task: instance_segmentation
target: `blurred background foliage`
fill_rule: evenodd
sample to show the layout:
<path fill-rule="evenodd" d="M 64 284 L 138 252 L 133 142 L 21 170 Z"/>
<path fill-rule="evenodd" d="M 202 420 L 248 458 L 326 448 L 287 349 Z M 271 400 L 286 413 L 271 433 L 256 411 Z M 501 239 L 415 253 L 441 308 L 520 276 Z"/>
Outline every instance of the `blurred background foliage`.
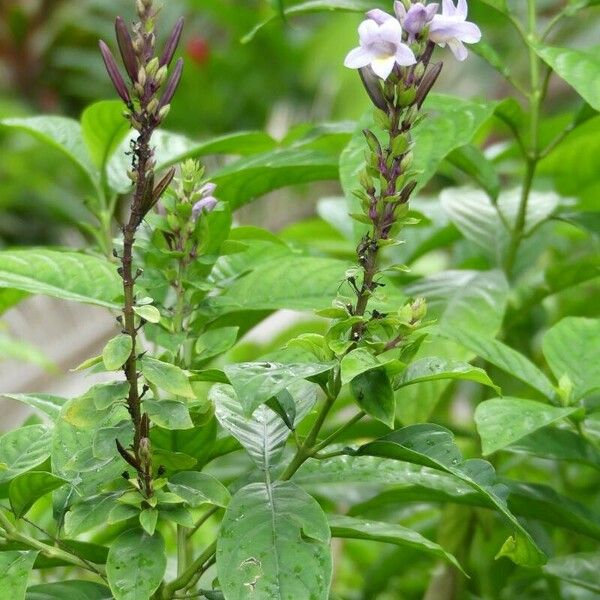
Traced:
<path fill-rule="evenodd" d="M 357 119 L 368 105 L 355 73 L 342 67 L 344 54 L 355 43 L 358 15 L 349 13 L 304 15 L 287 21 L 274 20 L 246 44 L 241 40 L 258 22 L 273 14 L 276 2 L 263 0 L 170 0 L 164 4 L 161 26 L 166 32 L 179 14 L 185 14 L 187 19 L 183 49 L 186 65 L 183 81 L 165 127 L 197 139 L 243 129 L 266 129 L 279 139 L 297 123 Z M 114 97 L 97 50 L 97 38 L 110 39 L 115 13 L 132 20 L 131 2 L 124 0 L 3 0 L 0 4 L 0 118 L 42 113 L 61 114 L 78 118 L 84 108 L 95 100 Z M 0 157 L 0 243 L 4 246 L 70 242 L 76 229 L 76 223 L 87 216 L 82 197 L 85 193 L 79 174 L 56 153 L 46 152 L 32 139 L 1 130 L 0 141 L 4 149 Z M 470 97 L 475 95 L 490 99 L 503 97 L 508 91 L 506 82 L 478 56 L 459 68 L 449 59 L 439 89 Z M 482 26 L 485 41 L 512 65 L 517 77 L 528 70 L 526 54 L 505 17 L 478 1 L 470 3 L 472 19 Z M 553 33 L 553 41 L 572 47 L 585 47 L 596 42 L 597 29 L 586 24 L 587 12 L 567 20 Z M 267 217 L 278 227 L 299 213 L 280 198 L 277 205 L 240 216 L 253 221 Z M 560 80 L 551 81 L 549 110 L 559 113 L 574 101 L 574 97 Z M 550 0 L 538 2 L 548 21 L 565 2 Z M 514 2 L 515 17 L 525 10 L 525 2 Z M 311 203 L 300 210 L 310 212 Z M 286 8 L 297 3 L 287 0 Z"/>

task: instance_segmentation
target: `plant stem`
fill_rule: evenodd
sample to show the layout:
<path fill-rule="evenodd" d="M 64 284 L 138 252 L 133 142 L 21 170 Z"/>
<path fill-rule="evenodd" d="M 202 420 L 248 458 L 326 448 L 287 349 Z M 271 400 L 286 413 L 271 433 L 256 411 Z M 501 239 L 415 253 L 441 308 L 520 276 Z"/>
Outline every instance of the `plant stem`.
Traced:
<path fill-rule="evenodd" d="M 219 507 L 215 506 L 202 515 L 196 522 L 193 527 L 188 531 L 187 535 L 187 539 L 190 539 L 207 520 L 219 510 Z"/>
<path fill-rule="evenodd" d="M 207 547 L 201 555 L 174 580 L 168 584 L 164 586 L 162 593 L 163 600 L 170 600 L 177 591 L 184 588 L 193 578 L 198 572 L 204 573 L 206 563 L 210 561 L 216 551 L 216 541 Z"/>
<path fill-rule="evenodd" d="M 317 453 L 324 449 L 330 445 L 343 433 L 367 415 L 364 411 L 361 411 L 358 413 L 348 421 L 336 430 L 321 442 L 313 448 L 313 454 Z"/>
<path fill-rule="evenodd" d="M 35 550 L 37 550 L 49 558 L 58 559 L 80 568 L 94 573 L 103 579 L 104 577 L 101 568 L 91 564 L 75 555 L 60 548 L 48 545 L 17 530 L 17 529 L 6 516 L 2 510 L 0 510 L 0 525 L 5 532 L 6 538 L 16 542 L 21 543 Z"/>
<path fill-rule="evenodd" d="M 538 163 L 540 159 L 539 138 L 539 125 L 541 108 L 548 84 L 549 72 L 542 82 L 540 70 L 540 60 L 534 48 L 538 40 L 537 31 L 537 21 L 536 0 L 527 0 L 528 18 L 528 32 L 524 38 L 528 46 L 530 67 L 531 87 L 529 98 L 529 105 L 531 118 L 530 129 L 530 139 L 529 150 L 522 144 L 522 148 L 526 162 L 526 167 L 516 221 L 512 230 L 505 262 L 505 271 L 509 276 L 514 269 L 519 248 L 525 234 L 528 204 Z"/>

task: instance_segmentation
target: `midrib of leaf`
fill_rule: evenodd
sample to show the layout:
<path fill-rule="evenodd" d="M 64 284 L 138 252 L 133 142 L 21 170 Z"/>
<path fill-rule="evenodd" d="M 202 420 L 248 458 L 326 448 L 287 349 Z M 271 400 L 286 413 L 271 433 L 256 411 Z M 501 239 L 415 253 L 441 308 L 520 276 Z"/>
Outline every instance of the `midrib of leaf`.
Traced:
<path fill-rule="evenodd" d="M 279 559 L 277 544 L 276 522 L 275 511 L 275 503 L 273 495 L 271 475 L 268 467 L 265 471 L 265 483 L 267 491 L 269 505 L 271 516 L 271 531 L 273 552 L 275 563 L 275 570 L 278 586 L 278 596 L 279 600 L 283 600 L 280 593 L 281 585 Z M 265 462 L 266 466 L 268 466 L 268 462 Z M 265 450 L 265 455 L 268 454 Z"/>

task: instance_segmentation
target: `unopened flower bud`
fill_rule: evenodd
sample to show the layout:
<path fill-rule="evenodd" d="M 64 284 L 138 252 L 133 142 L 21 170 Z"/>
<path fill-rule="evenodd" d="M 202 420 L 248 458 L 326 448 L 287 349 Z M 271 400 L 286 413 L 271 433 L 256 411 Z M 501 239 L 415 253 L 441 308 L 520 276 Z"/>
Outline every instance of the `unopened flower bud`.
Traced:
<path fill-rule="evenodd" d="M 425 67 L 422 63 L 418 63 L 414 68 L 414 74 L 416 78 L 420 80 L 423 76 L 425 72 Z"/>
<path fill-rule="evenodd" d="M 387 104 L 382 91 L 380 80 L 373 72 L 370 67 L 364 67 L 359 69 L 359 74 L 364 87 L 375 106 L 379 109 L 385 111 L 387 110 Z"/>
<path fill-rule="evenodd" d="M 130 104 L 130 98 L 128 90 L 122 77 L 115 60 L 108 46 L 101 40 L 99 44 L 100 49 L 105 66 L 111 80 L 118 94 L 126 104 Z"/>
<path fill-rule="evenodd" d="M 413 160 L 413 155 L 412 151 L 408 151 L 402 159 L 400 164 L 400 168 L 401 172 L 405 172 L 411 167 Z"/>
<path fill-rule="evenodd" d="M 145 93 L 145 90 L 143 86 L 136 82 L 134 85 L 134 88 L 136 93 L 139 98 L 143 97 Z"/>
<path fill-rule="evenodd" d="M 174 69 L 172 74 L 168 82 L 163 95 L 161 99 L 159 104 L 160 108 L 170 103 L 179 84 L 181 77 L 183 69 L 183 59 L 180 58 L 177 62 Z"/>
<path fill-rule="evenodd" d="M 151 460 L 151 444 L 149 438 L 144 437 L 140 440 L 139 447 L 139 453 L 140 457 L 144 463 L 148 464 Z"/>
<path fill-rule="evenodd" d="M 130 34 L 124 21 L 121 17 L 117 17 L 115 21 L 115 28 L 116 36 L 123 63 L 128 74 L 132 82 L 135 80 L 137 72 L 137 61 L 134 46 Z"/>
<path fill-rule="evenodd" d="M 180 40 L 183 29 L 184 21 L 181 17 L 176 23 L 167 40 L 160 59 L 160 66 L 168 66 L 171 62 Z"/>
<path fill-rule="evenodd" d="M 381 147 L 379 142 L 377 138 L 373 132 L 367 129 L 364 129 L 363 132 L 364 135 L 371 151 L 378 155 L 381 154 Z"/>
<path fill-rule="evenodd" d="M 160 88 L 166 79 L 168 72 L 167 66 L 166 65 L 159 68 L 154 78 L 156 83 Z"/>
<path fill-rule="evenodd" d="M 141 19 L 145 14 L 146 10 L 146 8 L 145 4 L 143 0 L 136 0 L 136 8 L 137 12 Z"/>
<path fill-rule="evenodd" d="M 159 62 L 157 57 L 155 57 L 150 60 L 146 66 L 146 71 L 147 75 L 151 77 L 154 76 L 157 71 L 159 67 Z"/>
<path fill-rule="evenodd" d="M 138 175 L 136 171 L 129 170 L 127 173 L 128 178 L 133 182 L 135 183 L 137 180 L 138 179 Z"/>
<path fill-rule="evenodd" d="M 147 107 L 147 111 L 148 113 L 153 115 L 157 112 L 159 103 L 157 98 L 153 98 L 148 104 Z"/>
<path fill-rule="evenodd" d="M 168 104 L 159 109 L 158 113 L 158 117 L 159 121 L 163 121 L 167 116 L 170 112 L 171 106 L 172 105 Z"/>
<path fill-rule="evenodd" d="M 397 157 L 405 153 L 408 149 L 410 144 L 408 136 L 405 134 L 400 134 L 394 138 L 391 145 L 392 154 Z"/>
<path fill-rule="evenodd" d="M 426 316 L 427 310 L 427 306 L 425 298 L 417 298 L 412 302 L 411 307 L 412 316 L 411 321 L 414 323 L 422 320 Z"/>
<path fill-rule="evenodd" d="M 147 77 L 146 71 L 144 67 L 142 65 L 138 71 L 137 78 L 137 82 L 140 86 L 144 87 L 146 83 Z"/>

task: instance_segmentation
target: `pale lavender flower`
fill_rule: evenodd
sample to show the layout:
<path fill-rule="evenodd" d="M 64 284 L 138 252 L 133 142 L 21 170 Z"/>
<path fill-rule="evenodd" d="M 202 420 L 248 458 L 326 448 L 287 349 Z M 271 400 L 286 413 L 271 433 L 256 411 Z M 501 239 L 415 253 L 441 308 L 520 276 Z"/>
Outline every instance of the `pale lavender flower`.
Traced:
<path fill-rule="evenodd" d="M 447 44 L 450 48 L 456 58 L 460 61 L 466 60 L 468 53 L 464 43 L 470 44 L 479 42 L 481 38 L 481 32 L 478 26 L 471 22 L 466 21 L 468 11 L 467 0 L 459 0 L 455 7 L 453 0 L 442 0 L 442 14 L 434 16 L 431 22 L 429 37 L 431 41 L 443 47 Z"/>
<path fill-rule="evenodd" d="M 197 220 L 203 212 L 211 212 L 215 207 L 218 201 L 213 195 L 216 189 L 216 184 L 212 183 L 207 183 L 200 188 L 199 193 L 201 197 L 193 206 L 192 211 L 192 219 Z"/>
<path fill-rule="evenodd" d="M 408 66 L 416 63 L 416 59 L 411 49 L 402 42 L 402 28 L 399 22 L 391 16 L 379 24 L 374 18 L 369 18 L 361 23 L 358 30 L 360 39 L 360 46 L 350 51 L 346 58 L 344 63 L 346 67 L 357 69 L 370 65 L 374 73 L 382 79 L 387 80 L 395 65 Z"/>
<path fill-rule="evenodd" d="M 400 0 L 396 0 L 394 4 L 394 9 L 397 17 L 403 28 L 409 35 L 409 41 L 414 41 L 415 37 L 429 24 L 438 10 L 439 4 L 435 3 L 426 5 L 420 2 L 415 3 L 407 10 Z"/>

